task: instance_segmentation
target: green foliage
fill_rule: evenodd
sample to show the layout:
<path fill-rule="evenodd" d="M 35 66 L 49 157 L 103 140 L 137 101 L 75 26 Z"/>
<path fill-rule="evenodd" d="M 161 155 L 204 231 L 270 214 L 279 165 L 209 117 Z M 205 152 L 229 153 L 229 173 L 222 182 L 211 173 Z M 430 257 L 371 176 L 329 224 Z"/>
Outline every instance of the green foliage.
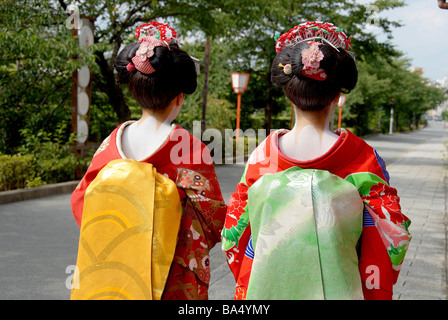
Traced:
<path fill-rule="evenodd" d="M 87 165 L 90 159 L 78 159 L 71 150 L 75 140 L 75 136 L 73 133 L 66 141 L 65 136 L 66 127 L 62 126 L 56 129 L 54 133 L 50 133 L 40 130 L 35 134 L 28 128 L 19 130 L 23 138 L 24 144 L 18 148 L 18 153 L 14 155 L 0 155 L 0 191 L 29 187 L 33 187 L 53 183 L 74 180 L 75 176 L 75 169 L 82 167 Z"/>
<path fill-rule="evenodd" d="M 20 131 L 24 139 L 24 143 L 18 150 L 20 155 L 30 155 L 34 157 L 36 161 L 33 167 L 36 177 L 40 178 L 45 183 L 53 183 L 74 180 L 75 176 L 75 168 L 86 165 L 87 159 L 83 160 L 77 158 L 71 150 L 75 140 L 75 135 L 71 133 L 69 140 L 65 140 L 65 134 L 66 128 L 62 126 L 56 129 L 54 133 L 50 133 L 40 130 L 37 134 L 33 134 L 29 129 L 21 129 Z"/>
<path fill-rule="evenodd" d="M 197 91 L 186 99 L 176 122 L 191 131 L 193 122 L 201 119 L 204 78 L 203 67 L 206 37 L 211 38 L 210 65 L 206 127 L 220 129 L 235 128 L 236 108 L 236 96 L 231 88 L 230 73 L 237 71 L 251 73 L 249 86 L 242 98 L 241 129 L 249 129 L 289 127 L 291 104 L 280 89 L 273 87 L 270 78 L 271 63 L 275 56 L 274 37 L 307 20 L 330 21 L 343 28 L 352 36 L 352 51 L 356 52 L 359 74 L 358 86 L 349 96 L 343 110 L 343 126 L 351 128 L 360 135 L 374 131 L 387 131 L 390 111 L 394 108 L 396 131 L 418 128 L 421 115 L 445 99 L 443 92 L 409 70 L 411 64 L 387 41 L 380 44 L 367 26 L 371 13 L 365 5 L 353 0 L 320 1 L 292 0 L 251 0 L 184 0 L 150 1 L 100 0 L 22 1 L 2 0 L 0 4 L 0 46 L 2 50 L 0 58 L 0 153 L 9 154 L 20 153 L 16 156 L 1 156 L 8 174 L 21 167 L 16 185 L 28 186 L 72 179 L 77 161 L 70 148 L 73 144 L 73 136 L 70 132 L 72 72 L 87 62 L 92 71 L 92 96 L 90 112 L 89 141 L 99 143 L 126 117 L 139 118 L 142 111 L 125 86 L 118 87 L 115 83 L 113 68 L 117 54 L 122 46 L 135 40 L 133 32 L 137 25 L 154 20 L 169 22 L 181 34 L 182 48 L 202 62 Z M 80 13 L 95 19 L 95 44 L 82 50 L 66 25 L 67 15 L 65 11 L 70 4 L 78 5 Z M 403 0 L 377 0 L 372 2 L 381 12 L 403 6 Z M 401 26 L 398 22 L 383 18 L 377 21 L 380 28 L 390 40 L 392 28 Z M 116 104 L 117 97 L 122 99 L 121 104 Z"/>
<path fill-rule="evenodd" d="M 23 188 L 36 181 L 34 167 L 37 160 L 31 155 L 0 155 L 0 191 L 13 190 L 11 189 Z"/>
<path fill-rule="evenodd" d="M 50 130 L 64 122 L 69 121 L 71 100 L 71 81 L 72 73 L 83 64 L 95 65 L 92 52 L 96 47 L 85 49 L 80 49 L 78 44 L 71 34 L 71 30 L 66 28 L 65 21 L 68 15 L 57 7 L 54 1 L 17 1 L 5 0 L 0 2 L 0 46 L 2 50 L 0 61 L 0 152 L 11 153 L 22 143 L 18 128 L 28 128 L 34 132 L 41 130 Z M 77 60 L 72 58 L 78 56 Z"/>
<path fill-rule="evenodd" d="M 378 59 L 375 64 L 368 61 L 358 61 L 359 77 L 357 87 L 347 97 L 347 103 L 343 110 L 343 126 L 355 128 L 357 134 L 362 135 L 367 134 L 373 131 L 385 132 L 389 131 L 389 120 L 392 107 L 394 111 L 394 131 L 411 130 L 418 128 L 423 114 L 428 110 L 437 107 L 445 98 L 443 91 L 432 85 L 418 74 L 410 70 L 410 62 L 402 58 L 396 58 L 389 61 L 385 59 Z"/>

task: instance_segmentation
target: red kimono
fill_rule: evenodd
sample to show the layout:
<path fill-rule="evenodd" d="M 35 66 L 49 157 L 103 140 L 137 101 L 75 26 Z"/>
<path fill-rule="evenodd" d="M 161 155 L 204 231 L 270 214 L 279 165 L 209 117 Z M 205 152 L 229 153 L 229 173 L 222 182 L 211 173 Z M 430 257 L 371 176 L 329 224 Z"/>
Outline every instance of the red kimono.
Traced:
<path fill-rule="evenodd" d="M 340 136 L 337 142 L 327 153 L 316 159 L 302 162 L 287 157 L 279 149 L 278 138 L 287 132 L 283 130 L 273 132 L 255 150 L 249 159 L 241 181 L 237 186 L 229 201 L 227 215 L 223 232 L 223 248 L 226 254 L 228 263 L 237 281 L 235 299 L 245 299 L 250 278 L 254 255 L 252 244 L 251 226 L 246 210 L 248 203 L 248 192 L 252 185 L 266 173 L 275 173 L 286 170 L 295 166 L 305 169 L 325 170 L 351 183 L 357 188 L 364 205 L 364 215 L 362 233 L 358 246 L 359 262 L 359 269 L 364 299 L 392 299 L 393 285 L 397 279 L 401 265 L 410 240 L 408 229 L 410 222 L 406 216 L 402 214 L 396 190 L 389 185 L 389 176 L 386 170 L 384 162 L 372 147 L 345 129 L 341 129 L 337 132 Z M 372 279 L 377 280 L 374 284 Z"/>
<path fill-rule="evenodd" d="M 169 137 L 157 151 L 142 162 L 150 163 L 162 174 L 175 182 L 178 190 L 183 210 L 177 245 L 174 258 L 166 284 L 162 299 L 208 299 L 208 289 L 210 277 L 210 267 L 209 250 L 221 241 L 221 231 L 225 217 L 226 209 L 209 151 L 205 145 L 198 139 L 179 126 L 175 126 Z M 100 170 L 112 160 L 125 158 L 119 149 L 122 130 L 126 123 L 116 128 L 106 140 L 101 145 L 94 156 L 92 162 L 85 175 L 73 193 L 71 200 L 73 214 L 76 221 L 80 227 L 83 211 L 84 195 L 88 186 L 95 178 Z"/>

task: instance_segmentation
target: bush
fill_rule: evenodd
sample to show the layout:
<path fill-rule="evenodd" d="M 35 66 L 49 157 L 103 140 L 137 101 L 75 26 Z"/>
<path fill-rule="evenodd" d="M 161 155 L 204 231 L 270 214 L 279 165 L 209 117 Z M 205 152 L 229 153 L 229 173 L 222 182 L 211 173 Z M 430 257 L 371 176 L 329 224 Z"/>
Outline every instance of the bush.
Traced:
<path fill-rule="evenodd" d="M 23 188 L 31 184 L 35 185 L 38 184 L 39 179 L 36 180 L 36 174 L 35 169 L 36 159 L 31 155 L 0 155 L 0 191 L 10 190 L 19 188 Z"/>
<path fill-rule="evenodd" d="M 0 191 L 11 190 L 21 188 L 38 186 L 50 183 L 55 183 L 74 180 L 76 168 L 85 166 L 89 159 L 77 159 L 75 155 L 71 150 L 75 137 L 72 133 L 67 140 L 65 132 L 67 126 L 60 126 L 54 133 L 50 133 L 40 130 L 37 134 L 33 134 L 29 129 L 24 129 L 20 130 L 24 143 L 18 150 L 18 154 L 12 155 L 4 155 L 0 154 Z"/>
<path fill-rule="evenodd" d="M 41 130 L 35 135 L 28 129 L 24 129 L 20 130 L 25 142 L 19 149 L 20 154 L 33 155 L 36 160 L 35 166 L 36 176 L 46 183 L 54 183 L 74 180 L 76 167 L 81 164 L 74 154 L 71 150 L 71 146 L 73 145 L 75 136 L 71 134 L 68 140 L 65 136 L 66 126 L 62 126 L 53 133 L 49 133 Z"/>

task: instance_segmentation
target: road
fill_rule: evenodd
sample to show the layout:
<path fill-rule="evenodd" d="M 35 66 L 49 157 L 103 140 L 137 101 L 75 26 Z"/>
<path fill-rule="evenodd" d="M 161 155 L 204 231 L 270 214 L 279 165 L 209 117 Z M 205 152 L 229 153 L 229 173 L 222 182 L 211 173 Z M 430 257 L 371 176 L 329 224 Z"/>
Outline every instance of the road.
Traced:
<path fill-rule="evenodd" d="M 71 274 L 69 269 L 66 273 L 67 267 L 75 265 L 79 230 L 71 214 L 69 193 L 55 196 L 0 205 L 0 299 L 5 300 L 65 300 L 69 299 L 70 293 L 66 286 L 67 280 Z M 376 148 L 388 165 L 392 167 L 407 155 L 435 137 L 439 138 L 444 137 L 448 140 L 447 132 L 441 123 L 435 123 L 422 130 L 410 133 L 399 133 L 391 135 L 377 135 L 366 138 L 367 142 Z M 210 293 L 210 299 L 232 299 L 234 281 L 226 264 L 218 243 L 211 253 L 211 265 L 212 271 Z M 244 166 L 240 164 L 216 166 L 216 170 L 224 198 L 228 200 L 242 174 Z M 442 158 L 440 151 L 437 157 Z"/>

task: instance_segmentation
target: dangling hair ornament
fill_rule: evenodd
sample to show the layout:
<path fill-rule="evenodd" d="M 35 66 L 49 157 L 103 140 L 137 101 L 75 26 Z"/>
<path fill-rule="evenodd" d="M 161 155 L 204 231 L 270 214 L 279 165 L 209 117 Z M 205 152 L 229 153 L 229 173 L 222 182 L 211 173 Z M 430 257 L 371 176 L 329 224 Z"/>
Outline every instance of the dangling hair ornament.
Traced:
<path fill-rule="evenodd" d="M 291 75 L 292 73 L 292 68 L 291 64 L 288 64 L 284 65 L 280 63 L 279 66 L 280 67 L 284 68 L 283 69 L 283 72 L 287 75 Z"/>
<path fill-rule="evenodd" d="M 302 42 L 308 42 L 310 47 L 302 51 L 302 63 L 304 66 L 301 72 L 302 75 L 320 81 L 325 81 L 328 77 L 324 70 L 320 67 L 320 63 L 323 59 L 324 55 L 320 49 L 319 46 L 323 44 L 327 44 L 331 46 L 339 52 L 341 48 L 347 50 L 351 47 L 351 39 L 344 33 L 343 29 L 337 27 L 333 24 L 329 23 L 313 22 L 305 22 L 293 28 L 288 32 L 281 35 L 276 41 L 275 49 L 277 53 L 287 47 L 296 45 Z"/>
<path fill-rule="evenodd" d="M 128 64 L 126 68 L 128 71 L 132 72 L 132 67 L 145 74 L 151 74 L 156 71 L 150 63 L 149 58 L 154 55 L 154 48 L 159 47 L 169 47 L 169 43 L 173 41 L 177 43 L 179 42 L 176 32 L 168 24 L 164 24 L 155 21 L 139 26 L 136 30 L 135 35 L 140 45 L 139 49 L 136 51 L 136 55 L 132 59 L 132 63 Z"/>

